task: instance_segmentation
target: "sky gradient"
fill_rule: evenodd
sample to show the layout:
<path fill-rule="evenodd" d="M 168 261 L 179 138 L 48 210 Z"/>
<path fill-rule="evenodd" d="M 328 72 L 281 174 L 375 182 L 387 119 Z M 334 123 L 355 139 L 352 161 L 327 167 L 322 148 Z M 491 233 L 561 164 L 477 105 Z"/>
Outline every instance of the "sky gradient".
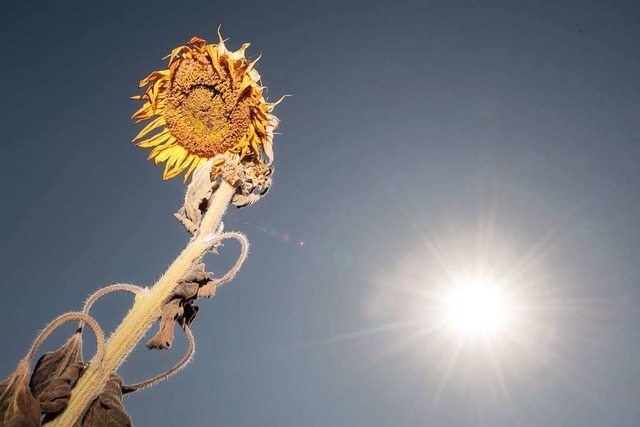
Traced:
<path fill-rule="evenodd" d="M 292 93 L 275 111 L 282 121 L 274 143 L 276 169 L 271 193 L 253 207 L 227 211 L 225 229 L 245 232 L 252 244 L 250 256 L 236 279 L 202 304 L 193 328 L 197 341 L 196 359 L 181 373 L 156 387 L 125 397 L 125 406 L 137 426 L 371 426 L 516 426 L 634 427 L 640 424 L 640 78 L 640 6 L 634 1 L 224 2 L 12 2 L 0 17 L 4 56 L 0 70 L 3 166 L 0 170 L 2 295 L 0 377 L 8 377 L 40 329 L 58 314 L 80 309 L 84 299 L 99 287 L 120 282 L 151 286 L 189 239 L 172 214 L 179 208 L 184 190 L 180 179 L 162 183 L 162 169 L 145 160 L 148 153 L 129 142 L 140 129 L 128 119 L 140 104 L 130 100 L 141 77 L 166 65 L 163 56 L 195 35 L 214 42 L 218 24 L 232 49 L 251 41 L 248 56 L 264 55 L 257 65 L 271 101 Z M 509 280 L 525 314 L 514 339 L 459 348 L 448 333 L 431 328 L 432 298 L 451 274 L 482 264 Z M 179 335 L 170 352 L 137 349 L 120 371 L 127 382 L 139 381 L 166 369 L 181 357 L 186 343 Z M 96 305 L 92 314 L 111 332 L 131 303 L 128 295 L 111 295 Z M 207 256 L 207 270 L 222 273 L 232 264 L 239 247 L 228 243 L 220 257 Z M 70 325 L 52 336 L 45 349 L 55 349 L 73 329 Z M 93 339 L 87 336 L 86 358 L 94 349 Z"/>

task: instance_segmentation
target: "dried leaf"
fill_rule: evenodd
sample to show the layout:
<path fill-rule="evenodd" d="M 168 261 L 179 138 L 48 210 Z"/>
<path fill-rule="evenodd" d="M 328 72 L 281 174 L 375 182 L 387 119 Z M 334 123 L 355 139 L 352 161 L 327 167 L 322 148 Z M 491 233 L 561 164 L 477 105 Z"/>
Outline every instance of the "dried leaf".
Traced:
<path fill-rule="evenodd" d="M 181 283 L 196 283 L 200 284 L 204 281 L 208 281 L 212 280 L 212 274 L 205 271 L 205 264 L 201 263 L 195 266 L 182 278 Z"/>
<path fill-rule="evenodd" d="M 162 315 L 158 332 L 150 339 L 146 345 L 150 349 L 166 349 L 171 347 L 174 336 L 174 325 L 177 318 L 182 315 L 183 311 L 180 299 L 173 299 L 164 304 L 162 311 Z"/>
<path fill-rule="evenodd" d="M 194 304 L 190 302 L 184 304 L 183 309 L 183 314 L 176 319 L 182 328 L 190 327 L 197 314 L 199 310 L 199 307 L 194 305 Z"/>
<path fill-rule="evenodd" d="M 12 376 L 0 384 L 0 427 L 33 427 L 40 426 L 41 410 L 40 405 L 37 400 L 32 394 L 28 386 L 29 366 L 29 359 L 27 358 L 20 363 Z"/>
<path fill-rule="evenodd" d="M 208 200 L 217 188 L 217 182 L 212 182 L 211 177 L 211 173 L 212 161 L 208 161 L 196 169 L 193 174 L 191 182 L 187 188 L 184 205 L 180 209 L 174 216 L 184 225 L 188 232 L 195 235 L 199 228 L 202 215 L 206 212 Z"/>
<path fill-rule="evenodd" d="M 212 298 L 215 294 L 217 287 L 217 283 L 212 281 L 205 285 L 200 287 L 197 294 L 198 298 Z"/>
<path fill-rule="evenodd" d="M 0 384 L 0 427 L 23 427 L 40 426 L 42 414 L 40 400 L 48 406 L 48 410 L 54 410 L 66 406 L 65 399 L 65 381 L 68 386 L 80 375 L 82 365 L 74 365 L 79 357 L 80 336 L 70 339 L 62 348 L 55 352 L 47 354 L 40 359 L 33 380 L 33 385 L 39 396 L 33 396 L 29 381 L 29 366 L 36 351 L 53 330 L 62 324 L 71 320 L 80 320 L 90 325 L 96 336 L 97 344 L 96 358 L 101 364 L 104 359 L 104 334 L 96 321 L 84 313 L 70 312 L 58 317 L 48 324 L 35 340 L 26 356 L 21 362 L 12 377 Z"/>
<path fill-rule="evenodd" d="M 158 332 L 149 340 L 146 346 L 151 349 L 166 349 L 171 347 L 174 337 L 174 327 L 177 321 L 182 328 L 189 327 L 195 318 L 199 308 L 193 304 L 198 297 L 208 297 L 214 295 L 216 282 L 213 281 L 213 274 L 205 271 L 205 264 L 198 264 L 187 273 L 167 299 L 162 308 L 162 313 Z M 205 288 L 204 292 L 200 292 Z"/>
<path fill-rule="evenodd" d="M 67 406 L 73 384 L 77 381 L 84 367 L 82 359 L 82 341 L 80 333 L 76 333 L 61 347 L 56 351 L 45 353 L 37 362 L 29 384 L 31 391 L 40 404 L 42 412 L 46 414 L 57 414 Z"/>
<path fill-rule="evenodd" d="M 111 374 L 102 392 L 92 403 L 86 413 L 82 421 L 82 427 L 132 427 L 132 421 L 125 411 L 122 402 L 122 394 L 123 381 L 117 374 Z"/>

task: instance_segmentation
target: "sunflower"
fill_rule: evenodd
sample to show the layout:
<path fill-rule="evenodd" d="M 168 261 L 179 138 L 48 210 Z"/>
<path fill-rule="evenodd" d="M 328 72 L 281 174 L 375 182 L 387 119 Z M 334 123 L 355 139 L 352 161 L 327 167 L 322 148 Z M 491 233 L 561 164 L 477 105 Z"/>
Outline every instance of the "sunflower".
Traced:
<path fill-rule="evenodd" d="M 260 76 L 254 67 L 259 58 L 251 62 L 245 58 L 246 43 L 236 51 L 228 51 L 219 32 L 219 44 L 206 44 L 205 40 L 194 36 L 186 45 L 175 48 L 169 56 L 168 69 L 153 72 L 139 83 L 139 88 L 146 88 L 143 94 L 131 98 L 146 101 L 131 117 L 137 123 L 150 120 L 133 140 L 141 148 L 152 148 L 148 158 L 153 160 L 156 165 L 165 161 L 163 180 L 174 178 L 186 170 L 184 178 L 185 182 L 193 170 L 210 159 L 220 155 L 225 155 L 240 161 L 246 157 L 264 160 L 267 165 L 273 161 L 272 138 L 278 119 L 270 113 L 282 99 L 274 103 L 268 103 L 263 96 L 264 87 L 260 83 Z M 212 174 L 216 178 L 224 158 L 214 160 Z"/>

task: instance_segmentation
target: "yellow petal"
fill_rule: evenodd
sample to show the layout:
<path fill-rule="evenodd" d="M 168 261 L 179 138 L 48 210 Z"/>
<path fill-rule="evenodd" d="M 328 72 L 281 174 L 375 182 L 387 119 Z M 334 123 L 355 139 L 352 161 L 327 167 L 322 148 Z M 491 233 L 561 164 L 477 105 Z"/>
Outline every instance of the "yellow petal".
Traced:
<path fill-rule="evenodd" d="M 206 43 L 206 41 L 196 36 L 195 36 L 190 39 L 190 41 L 186 44 L 191 45 L 195 45 L 200 47 L 205 45 Z"/>
<path fill-rule="evenodd" d="M 228 56 L 226 56 L 227 67 L 229 72 L 230 84 L 232 88 L 235 86 L 235 78 L 234 61 Z"/>
<path fill-rule="evenodd" d="M 158 165 L 159 163 L 167 161 L 173 154 L 177 149 L 182 149 L 182 147 L 177 146 L 173 146 L 171 147 L 166 147 L 155 156 L 154 161 L 155 165 Z"/>
<path fill-rule="evenodd" d="M 150 103 L 146 102 L 143 106 L 132 115 L 131 119 L 136 121 L 136 123 L 146 120 L 152 116 L 153 114 L 153 109 Z"/>
<path fill-rule="evenodd" d="M 223 74 L 219 61 L 219 52 L 215 45 L 207 45 L 206 47 L 206 51 L 208 54 L 212 65 L 218 74 L 219 76 L 223 76 Z"/>
<path fill-rule="evenodd" d="M 134 141 L 138 140 L 150 131 L 156 128 L 165 124 L 165 121 L 163 116 L 159 116 L 144 127 L 133 140 Z"/>
<path fill-rule="evenodd" d="M 173 49 L 170 55 L 170 62 L 172 62 L 176 59 L 179 54 L 188 52 L 191 50 L 190 47 L 186 46 L 180 46 Z"/>
<path fill-rule="evenodd" d="M 259 138 L 255 137 L 251 139 L 251 145 L 255 154 L 259 153 Z"/>
<path fill-rule="evenodd" d="M 192 154 L 189 154 L 183 164 L 184 168 L 188 168 L 188 169 L 183 179 L 183 182 L 186 183 L 189 175 L 193 169 L 196 162 L 196 156 Z"/>
<path fill-rule="evenodd" d="M 164 130 L 157 134 L 149 138 L 139 142 L 136 145 L 142 148 L 149 148 L 154 147 L 163 143 L 167 139 L 171 136 L 168 129 L 165 128 Z"/>
<path fill-rule="evenodd" d="M 176 156 L 172 156 L 172 158 L 166 163 L 165 168 L 163 174 L 163 180 L 171 179 L 180 174 L 186 167 L 182 162 L 181 158 L 183 159 L 186 152 L 184 149 L 180 154 Z"/>
<path fill-rule="evenodd" d="M 154 81 L 161 78 L 165 78 L 169 76 L 169 70 L 162 70 L 160 71 L 155 71 L 149 74 L 146 78 L 142 79 L 139 83 L 139 87 L 141 88 L 147 85 L 149 82 Z"/>
<path fill-rule="evenodd" d="M 176 145 L 176 141 L 175 138 L 171 137 L 171 138 L 164 143 L 164 144 L 156 146 L 150 153 L 147 159 L 148 160 L 149 160 L 157 156 L 161 151 L 172 148 Z"/>

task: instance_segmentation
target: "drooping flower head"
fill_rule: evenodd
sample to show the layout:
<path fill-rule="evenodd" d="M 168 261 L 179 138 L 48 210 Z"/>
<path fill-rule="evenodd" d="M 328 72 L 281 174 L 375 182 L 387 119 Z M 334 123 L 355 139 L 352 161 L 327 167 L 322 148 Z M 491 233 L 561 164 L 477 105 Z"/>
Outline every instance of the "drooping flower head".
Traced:
<path fill-rule="evenodd" d="M 259 58 L 251 62 L 246 59 L 244 52 L 250 45 L 246 43 L 236 51 L 228 51 L 220 34 L 218 44 L 206 44 L 205 40 L 194 37 L 185 45 L 174 48 L 169 57 L 168 69 L 153 72 L 139 83 L 139 88 L 146 88 L 145 93 L 131 98 L 147 101 L 132 117 L 137 123 L 152 119 L 134 139 L 139 147 L 152 148 L 149 158 L 157 164 L 165 162 L 163 179 L 167 180 L 175 177 L 186 170 L 184 181 L 200 165 L 219 155 L 226 155 L 239 160 L 249 157 L 263 160 L 267 165 L 273 161 L 272 138 L 278 119 L 270 113 L 279 102 L 268 103 L 263 96 L 264 87 L 260 83 L 260 76 L 254 67 Z M 214 161 L 212 173 L 215 177 L 224 159 Z"/>

